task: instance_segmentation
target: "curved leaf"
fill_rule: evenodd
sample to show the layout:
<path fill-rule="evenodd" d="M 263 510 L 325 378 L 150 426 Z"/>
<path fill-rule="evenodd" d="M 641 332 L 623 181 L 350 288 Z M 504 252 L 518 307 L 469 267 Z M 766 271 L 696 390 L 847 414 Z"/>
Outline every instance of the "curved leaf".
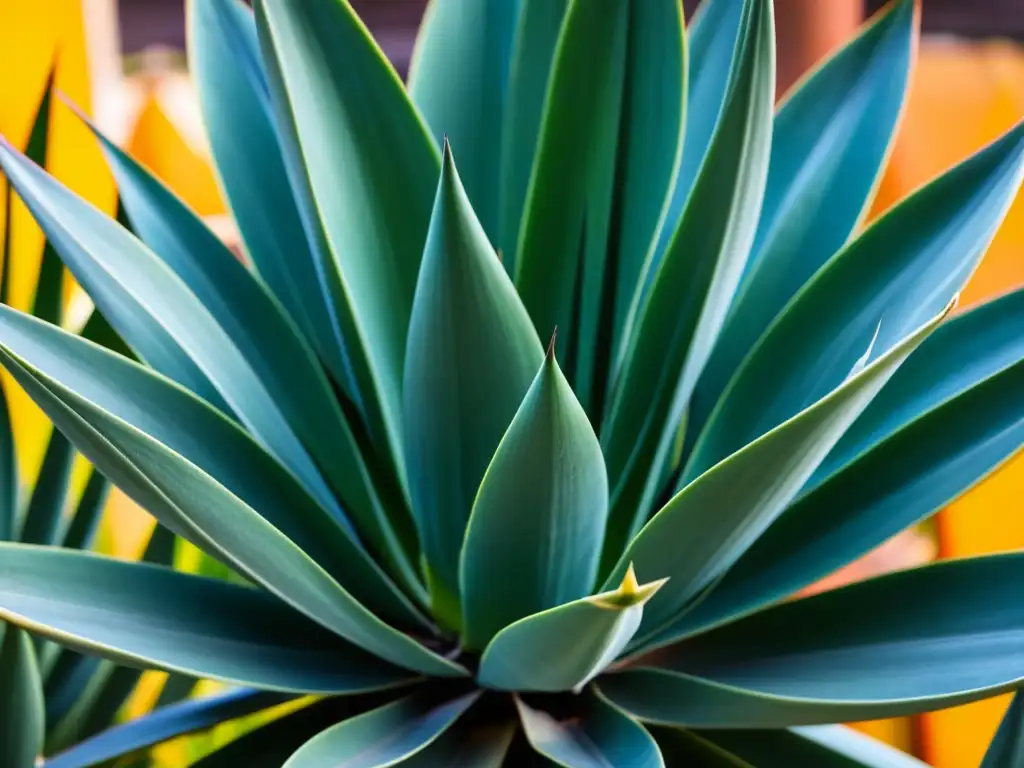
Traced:
<path fill-rule="evenodd" d="M 291 191 L 280 139 L 277 135 L 266 75 L 264 71 L 252 11 L 238 0 L 209 0 L 189 4 L 187 17 L 189 62 L 219 180 L 249 256 L 260 275 L 317 350 L 334 377 L 353 396 L 355 387 L 343 343 L 328 308 L 317 274 L 316 260 L 307 241 L 304 216 L 315 219 L 315 213 L 300 206 Z"/>
<path fill-rule="evenodd" d="M 609 580 L 619 578 L 631 561 L 643 580 L 670 577 L 672 582 L 648 604 L 638 638 L 641 642 L 685 609 L 690 602 L 725 573 L 787 507 L 807 479 L 842 434 L 905 359 L 932 332 L 948 312 L 952 305 L 817 403 L 727 459 L 686 487 L 658 512 L 630 544 Z"/>
<path fill-rule="evenodd" d="M 247 732 L 191 764 L 190 768 L 280 768 L 301 745 L 316 735 L 339 722 L 382 705 L 395 698 L 395 691 L 358 695 L 348 695 L 322 699 L 273 720 Z"/>
<path fill-rule="evenodd" d="M 525 201 L 515 264 L 517 288 L 540 334 L 558 326 L 564 341 L 560 357 L 581 403 L 590 414 L 600 414 L 613 357 L 633 301 L 633 292 L 659 226 L 681 148 L 686 66 L 682 11 L 680 0 L 652 0 L 642 3 L 595 3 L 575 0 L 569 4 L 554 57 L 532 174 Z"/>
<path fill-rule="evenodd" d="M 874 336 L 869 361 L 886 354 L 893 344 L 947 303 L 972 274 L 1018 190 L 1024 170 L 1024 122 L 997 141 L 906 199 L 830 260 L 792 299 L 742 364 L 716 406 L 696 444 L 680 483 L 684 483 L 807 406 L 846 378 Z"/>
<path fill-rule="evenodd" d="M 522 0 L 433 0 L 425 12 L 410 65 L 408 87 L 410 95 L 432 130 L 438 145 L 447 137 L 459 151 L 463 183 L 487 237 L 495 241 L 498 234 L 499 176 L 507 89 L 514 38 Z"/>
<path fill-rule="evenodd" d="M 94 469 L 90 469 L 86 484 L 60 546 L 72 549 L 89 549 L 92 545 L 109 496 L 110 484 L 104 476 Z"/>
<path fill-rule="evenodd" d="M 45 765 L 49 768 L 78 768 L 84 765 L 100 764 L 193 732 L 207 729 L 226 721 L 238 718 L 273 706 L 287 700 L 282 694 L 265 692 L 254 689 L 235 689 L 155 710 L 134 720 L 129 721 L 79 743 L 65 751 L 47 758 Z"/>
<path fill-rule="evenodd" d="M 181 380 L 180 371 L 153 358 L 151 349 L 169 339 L 177 354 L 185 354 L 200 369 L 246 426 L 302 479 L 321 504 L 329 507 L 336 504 L 323 479 L 258 375 L 214 317 L 189 287 L 163 262 L 124 229 L 0 141 L 0 164 L 75 276 L 120 334 L 152 365 L 173 378 Z M 154 324 L 164 336 L 154 336 Z"/>
<path fill-rule="evenodd" d="M 607 548 L 618 551 L 638 530 L 661 482 L 685 406 L 714 343 L 741 275 L 755 231 L 767 174 L 772 128 L 771 119 L 774 94 L 774 30 L 772 5 L 764 0 L 745 0 L 740 40 L 734 59 L 734 72 L 719 123 L 695 187 L 628 338 L 616 388 L 601 434 L 612 490 L 613 511 Z M 647 477 L 641 500 L 620 497 L 630 475 L 637 472 Z"/>
<path fill-rule="evenodd" d="M 149 437 L 168 457 L 144 473 L 152 483 L 169 483 L 177 508 L 159 495 L 154 498 L 151 485 L 127 480 L 120 470 L 122 487 L 169 525 L 200 526 L 215 540 L 215 551 L 234 561 L 255 555 L 262 559 L 270 557 L 276 535 L 260 536 L 256 531 L 273 525 L 338 580 L 357 598 L 389 619 L 402 623 L 416 623 L 418 615 L 367 553 L 343 531 L 337 521 L 316 505 L 291 475 L 234 424 L 194 396 L 143 367 L 14 310 L 0 306 L 0 349 L 7 350 L 47 381 L 87 403 L 85 412 L 57 393 L 58 413 L 50 416 L 62 426 L 76 414 L 103 431 L 99 424 L 120 424 L 115 429 L 135 428 L 124 437 L 133 445 L 146 445 Z M 238 521 L 225 520 L 216 503 L 239 508 L 242 501 L 251 509 L 237 512 L 257 526 L 246 539 L 238 537 Z M 103 451 L 105 461 L 132 465 L 131 453 L 118 455 L 97 444 L 91 451 Z M 180 466 L 199 485 L 186 494 L 175 489 L 184 481 L 175 473 Z M 46 394 L 46 383 L 25 384 L 38 396 L 53 398 L 55 393 Z M 171 514 L 187 523 L 170 523 L 161 514 Z M 136 463 L 132 470 L 137 473 L 142 467 Z"/>
<path fill-rule="evenodd" d="M 45 719 L 42 688 L 31 637 L 19 628 L 9 625 L 0 625 L 0 704 L 0 763 L 11 768 L 32 768 L 36 763 L 36 757 L 42 752 Z M 4 548 L 10 545 L 0 544 Z M 0 567 L 7 567 L 5 562 Z"/>
<path fill-rule="evenodd" d="M 562 605 L 522 619 L 502 629 L 485 648 L 477 677 L 483 686 L 502 690 L 546 692 L 579 691 L 615 659 L 632 638 L 642 619 L 644 605 L 661 586 L 663 582 L 639 585 L 631 568 L 618 589 Z"/>
<path fill-rule="evenodd" d="M 794 766 L 813 766 L 817 768 L 927 768 L 926 764 L 903 752 L 845 726 L 827 725 L 774 730 L 717 730 L 702 732 L 702 737 L 729 750 L 733 754 L 761 768 L 790 768 Z"/>
<path fill-rule="evenodd" d="M 17 453 L 15 449 L 10 411 L 4 385 L 0 382 L 0 541 L 7 541 L 17 537 L 19 522 L 19 492 L 20 480 L 18 470 Z"/>
<path fill-rule="evenodd" d="M 316 625 L 272 595 L 264 591 L 181 573 L 165 567 L 118 561 L 82 552 L 0 543 L 0 617 L 83 652 L 96 653 L 116 661 L 285 692 L 345 693 L 381 689 L 412 679 L 411 674 L 387 664 Z"/>
<path fill-rule="evenodd" d="M 640 724 L 589 691 L 582 696 L 570 717 L 559 718 L 541 709 L 531 707 L 516 697 L 516 703 L 525 734 L 534 749 L 557 765 L 573 768 L 607 768 L 611 766 L 629 766 L 633 768 L 664 768 L 664 762 L 656 742 Z"/>
<path fill-rule="evenodd" d="M 439 155 L 397 76 L 347 2 L 310 0 L 282 3 L 259 1 L 255 5 L 258 30 L 270 74 L 271 92 L 295 141 L 295 159 L 305 163 L 305 182 L 312 193 L 330 250 L 319 273 L 343 325 L 350 354 L 364 356 L 366 366 L 354 363 L 365 406 L 374 406 L 369 423 L 380 453 L 391 452 L 403 482 L 401 426 L 401 383 L 409 318 L 439 169 Z"/>
<path fill-rule="evenodd" d="M 720 117 L 727 93 L 743 15 L 743 3 L 735 0 L 706 0 L 699 5 L 688 30 L 689 61 L 683 150 L 678 173 L 675 179 L 665 222 L 658 236 L 651 266 L 645 277 L 648 289 L 675 232 L 704 160 Z"/>
<path fill-rule="evenodd" d="M 461 622 L 458 595 L 458 562 L 468 519 L 478 487 L 498 444 L 512 420 L 543 359 L 543 349 L 530 320 L 473 211 L 446 143 L 441 177 L 411 317 L 404 376 L 404 438 L 410 490 L 426 566 L 429 570 L 434 613 L 455 628 Z"/>
<path fill-rule="evenodd" d="M 185 535 L 202 548 L 226 557 L 228 562 L 321 624 L 380 656 L 424 673 L 442 676 L 463 676 L 466 671 L 381 621 L 289 539 L 207 474 L 162 444 L 32 369 L 2 350 L 0 360 L 45 411 L 96 466 L 179 535 Z"/>
<path fill-rule="evenodd" d="M 460 579 L 464 621 L 463 646 L 474 649 L 483 648 L 499 630 L 518 619 L 588 595 L 594 585 L 607 511 L 607 483 L 601 450 L 588 420 L 554 358 L 554 337 L 546 358 L 488 466 L 477 495 L 465 535 L 460 564 Z"/>
<path fill-rule="evenodd" d="M 54 429 L 51 433 L 36 482 L 29 500 L 19 541 L 29 544 L 55 544 L 63 537 L 61 530 L 75 453 L 71 444 L 64 435 Z"/>
<path fill-rule="evenodd" d="M 520 6 L 519 19 L 513 39 L 503 124 L 501 153 L 499 229 L 497 245 L 508 273 L 515 275 L 515 262 L 523 210 L 535 159 L 551 69 L 569 0 L 517 0 Z"/>
<path fill-rule="evenodd" d="M 438 702 L 435 697 L 423 694 L 415 694 L 344 721 L 318 734 L 292 755 L 282 768 L 381 768 L 399 763 L 421 751 L 437 739 L 470 708 L 481 694 L 478 690 L 453 699 Z"/>
<path fill-rule="evenodd" d="M 653 653 L 623 672 L 601 677 L 601 690 L 615 703 L 638 718 L 689 726 L 760 728 L 865 720 L 912 714 L 981 699 L 1012 688 L 1024 681 L 1024 604 L 1019 598 L 1019 585 L 1024 574 L 1024 552 L 938 563 L 877 578 L 775 607 Z"/>
<path fill-rule="evenodd" d="M 647 729 L 656 740 L 668 766 L 682 765 L 688 768 L 755 768 L 753 766 L 694 732 L 676 728 L 652 725 L 646 725 Z"/>
<path fill-rule="evenodd" d="M 1015 696 L 1000 725 L 987 751 L 980 768 L 1015 768 L 1024 763 L 1024 698 L 1019 691 Z"/>
<path fill-rule="evenodd" d="M 97 138 L 113 170 L 124 205 L 141 239 L 184 281 L 239 350 L 284 416 L 329 482 L 340 495 L 363 535 L 407 584 L 417 585 L 417 577 L 376 494 L 351 428 L 315 355 L 279 303 L 192 211 L 155 177 L 112 143 L 87 121 Z M 316 494 L 322 504 L 333 512 L 339 511 L 332 498 Z"/>
<path fill-rule="evenodd" d="M 1019 331 L 1024 319 L 1024 290 L 1017 290 L 952 317 L 935 332 L 894 376 L 845 434 L 809 481 L 806 492 L 821 484 L 863 455 L 909 425 L 1024 358 L 1024 338 Z"/>
<path fill-rule="evenodd" d="M 877 185 L 901 115 L 916 46 L 919 15 L 916 0 L 899 0 L 865 26 L 858 36 L 813 72 L 784 102 L 775 117 L 767 185 L 756 234 L 741 285 L 695 391 L 693 403 L 687 414 L 687 430 L 695 436 L 740 362 L 781 309 L 826 260 L 841 247 L 862 220 Z"/>
<path fill-rule="evenodd" d="M 438 738 L 425 748 L 399 763 L 404 768 L 435 768 L 439 766 L 458 766 L 462 768 L 501 768 L 508 765 L 522 766 L 517 762 L 511 762 L 512 758 L 507 759 L 510 745 L 516 733 L 515 721 L 494 723 L 474 722 L 473 711 L 459 719 Z"/>
<path fill-rule="evenodd" d="M 909 526 L 934 513 L 1017 453 L 1024 444 L 1024 359 L 961 394 L 903 428 L 794 503 L 759 538 L 698 606 L 661 634 L 655 642 L 659 645 L 714 625 L 790 595 L 854 561 Z M 920 350 L 906 364 L 912 364 Z"/>

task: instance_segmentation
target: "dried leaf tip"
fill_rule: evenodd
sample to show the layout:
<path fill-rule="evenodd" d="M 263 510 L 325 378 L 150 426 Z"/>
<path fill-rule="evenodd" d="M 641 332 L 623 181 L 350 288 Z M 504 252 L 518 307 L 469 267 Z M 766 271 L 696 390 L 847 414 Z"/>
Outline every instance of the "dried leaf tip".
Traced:
<path fill-rule="evenodd" d="M 548 360 L 554 360 L 558 329 L 555 325 L 550 339 L 546 355 Z"/>

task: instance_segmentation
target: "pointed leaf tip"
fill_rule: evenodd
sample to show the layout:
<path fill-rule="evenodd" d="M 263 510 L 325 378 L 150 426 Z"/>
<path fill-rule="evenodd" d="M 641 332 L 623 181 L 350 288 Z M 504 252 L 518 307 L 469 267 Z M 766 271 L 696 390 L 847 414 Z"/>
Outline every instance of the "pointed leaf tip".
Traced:
<path fill-rule="evenodd" d="M 547 360 L 554 360 L 555 356 L 555 351 L 557 339 L 558 327 L 556 324 L 553 329 L 553 330 L 546 353 Z"/>

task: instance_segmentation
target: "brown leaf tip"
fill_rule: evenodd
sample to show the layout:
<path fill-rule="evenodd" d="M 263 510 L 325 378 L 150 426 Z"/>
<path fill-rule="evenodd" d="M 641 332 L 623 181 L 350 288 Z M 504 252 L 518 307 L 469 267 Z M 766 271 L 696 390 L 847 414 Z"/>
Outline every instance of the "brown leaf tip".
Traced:
<path fill-rule="evenodd" d="M 558 328 L 555 326 L 552 333 L 547 350 L 547 358 L 550 360 L 554 360 L 555 356 L 555 349 L 556 345 Z"/>

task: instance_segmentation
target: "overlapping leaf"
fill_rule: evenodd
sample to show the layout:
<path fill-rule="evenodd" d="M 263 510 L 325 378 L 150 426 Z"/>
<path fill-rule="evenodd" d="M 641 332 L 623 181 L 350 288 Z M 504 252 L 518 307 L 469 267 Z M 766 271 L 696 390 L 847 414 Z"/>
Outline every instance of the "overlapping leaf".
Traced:
<path fill-rule="evenodd" d="M 881 357 L 903 336 L 941 308 L 970 277 L 994 235 L 1018 189 L 1024 169 L 1024 123 L 898 205 L 832 259 L 801 289 L 762 337 L 737 372 L 712 413 L 691 454 L 681 483 L 686 482 L 810 404 L 845 379 L 870 345 L 869 361 Z"/>
<path fill-rule="evenodd" d="M 687 430 L 694 438 L 740 362 L 788 300 L 847 239 L 861 221 L 876 187 L 902 111 L 916 40 L 917 15 L 915 0 L 900 0 L 878 15 L 859 35 L 808 77 L 782 104 L 774 121 L 768 179 L 758 227 L 741 285 L 698 385 L 687 418 Z"/>
<path fill-rule="evenodd" d="M 589 595 L 596 577 L 607 509 L 607 479 L 598 441 L 588 420 L 556 362 L 553 338 L 548 354 L 489 465 L 479 488 L 465 536 L 460 560 L 460 583 L 463 606 L 463 643 L 467 648 L 480 649 L 502 628 L 523 617 Z"/>
<path fill-rule="evenodd" d="M 444 163 L 412 312 L 404 374 L 404 441 L 412 504 L 430 582 L 432 610 L 453 628 L 460 625 L 458 565 L 467 523 L 482 477 L 543 360 L 543 349 L 529 318 L 472 209 L 446 143 Z"/>

